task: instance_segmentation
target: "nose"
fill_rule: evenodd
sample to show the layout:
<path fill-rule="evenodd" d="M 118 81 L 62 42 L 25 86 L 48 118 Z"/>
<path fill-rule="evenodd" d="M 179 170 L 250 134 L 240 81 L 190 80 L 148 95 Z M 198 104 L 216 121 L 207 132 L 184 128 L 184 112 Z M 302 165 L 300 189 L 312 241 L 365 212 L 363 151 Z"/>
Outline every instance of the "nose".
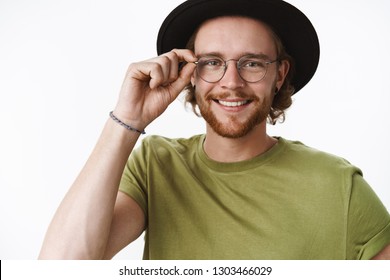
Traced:
<path fill-rule="evenodd" d="M 245 81 L 241 78 L 237 65 L 237 61 L 233 60 L 230 60 L 226 61 L 226 67 L 224 76 L 222 78 L 219 83 L 220 83 L 221 87 L 232 89 L 240 88 L 244 87 Z"/>

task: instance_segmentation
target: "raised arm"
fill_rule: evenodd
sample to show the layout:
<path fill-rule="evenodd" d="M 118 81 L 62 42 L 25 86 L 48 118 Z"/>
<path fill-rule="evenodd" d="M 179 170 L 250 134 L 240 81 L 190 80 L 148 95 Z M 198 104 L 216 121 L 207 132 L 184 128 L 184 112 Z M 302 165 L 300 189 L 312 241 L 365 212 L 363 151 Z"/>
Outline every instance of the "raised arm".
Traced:
<path fill-rule="evenodd" d="M 127 160 L 139 136 L 138 132 L 128 130 L 109 118 L 93 151 L 86 163 L 57 210 L 46 234 L 39 257 L 41 259 L 95 259 L 110 258 L 129 243 L 136 239 L 145 227 L 144 214 L 134 200 L 123 194 L 118 192 L 119 182 Z M 178 95 L 189 82 L 195 67 L 194 63 L 188 63 L 179 73 L 178 68 L 179 61 L 196 62 L 196 57 L 189 50 L 174 50 L 159 57 L 130 65 L 126 74 L 115 110 L 114 115 L 123 122 L 141 131 L 149 124 L 166 110 L 168 106 Z"/>

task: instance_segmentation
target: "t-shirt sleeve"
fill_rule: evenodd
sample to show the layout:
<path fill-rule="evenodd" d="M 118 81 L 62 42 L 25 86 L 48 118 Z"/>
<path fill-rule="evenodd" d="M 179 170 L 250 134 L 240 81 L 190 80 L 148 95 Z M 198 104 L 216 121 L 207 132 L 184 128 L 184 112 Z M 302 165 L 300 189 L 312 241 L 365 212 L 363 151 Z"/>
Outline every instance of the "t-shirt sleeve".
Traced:
<path fill-rule="evenodd" d="M 146 215 L 147 215 L 147 175 L 147 163 L 146 156 L 147 150 L 145 138 L 141 146 L 134 150 L 131 154 L 127 162 L 122 175 L 120 183 L 119 190 L 133 198 L 139 205 Z"/>
<path fill-rule="evenodd" d="M 390 244 L 390 216 L 385 207 L 372 189 L 360 174 L 353 174 L 351 194 L 349 205 L 348 218 L 347 259 L 370 259 L 380 252 L 386 245 Z"/>

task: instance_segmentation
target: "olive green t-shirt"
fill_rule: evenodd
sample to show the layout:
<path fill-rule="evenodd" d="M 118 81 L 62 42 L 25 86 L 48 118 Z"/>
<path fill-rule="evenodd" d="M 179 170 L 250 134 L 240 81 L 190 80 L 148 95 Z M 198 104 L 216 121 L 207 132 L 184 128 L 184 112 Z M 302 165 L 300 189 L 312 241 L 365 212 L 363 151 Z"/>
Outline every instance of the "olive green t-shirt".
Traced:
<path fill-rule="evenodd" d="M 141 146 L 132 153 L 125 168 L 119 189 L 133 198 L 141 207 L 146 215 L 147 223 L 145 238 L 144 259 L 368 259 L 374 256 L 390 242 L 390 215 L 362 176 L 360 170 L 341 158 L 307 147 L 301 143 L 279 138 L 277 144 L 267 152 L 250 160 L 232 163 L 223 163 L 210 160 L 203 150 L 204 134 L 187 139 L 171 139 L 155 136 L 145 138 Z"/>

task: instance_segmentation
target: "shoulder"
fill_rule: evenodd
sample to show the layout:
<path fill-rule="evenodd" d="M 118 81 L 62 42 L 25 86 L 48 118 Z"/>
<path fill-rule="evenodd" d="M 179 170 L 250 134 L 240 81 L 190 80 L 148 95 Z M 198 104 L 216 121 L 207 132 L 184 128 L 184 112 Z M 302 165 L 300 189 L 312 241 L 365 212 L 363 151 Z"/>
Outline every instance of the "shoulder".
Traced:
<path fill-rule="evenodd" d="M 294 165 L 302 167 L 304 169 L 311 170 L 316 169 L 325 172 L 345 173 L 346 172 L 351 175 L 357 173 L 362 174 L 361 170 L 342 157 L 308 146 L 299 141 L 294 141 L 283 139 L 281 139 L 285 147 L 283 155 L 289 161 L 294 163 Z"/>
<path fill-rule="evenodd" d="M 155 135 L 151 135 L 143 139 L 142 143 L 135 153 L 141 156 L 148 158 L 166 158 L 167 156 L 172 157 L 170 156 L 177 155 L 181 156 L 185 155 L 188 156 L 196 153 L 200 144 L 204 140 L 204 135 L 196 135 L 189 138 L 169 138 Z"/>

